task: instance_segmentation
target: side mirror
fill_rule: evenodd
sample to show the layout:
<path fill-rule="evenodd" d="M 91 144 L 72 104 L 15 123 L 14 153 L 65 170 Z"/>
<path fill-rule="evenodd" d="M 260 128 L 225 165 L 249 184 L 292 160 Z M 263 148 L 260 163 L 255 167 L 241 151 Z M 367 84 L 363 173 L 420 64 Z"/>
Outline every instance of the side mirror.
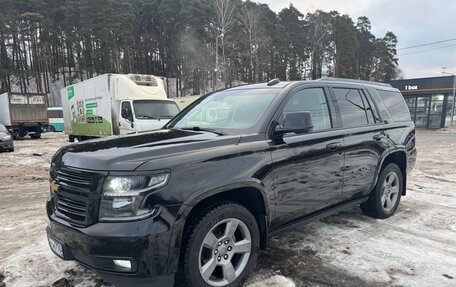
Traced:
<path fill-rule="evenodd" d="M 286 114 L 284 119 L 283 126 L 277 126 L 274 131 L 274 135 L 279 137 L 286 133 L 294 132 L 295 133 L 306 133 L 312 131 L 314 126 L 313 126 L 311 114 L 310 112 L 291 112 Z"/>
<path fill-rule="evenodd" d="M 121 116 L 125 119 L 129 120 L 129 121 L 133 122 L 133 118 L 131 112 L 128 108 L 123 108 L 121 112 Z"/>

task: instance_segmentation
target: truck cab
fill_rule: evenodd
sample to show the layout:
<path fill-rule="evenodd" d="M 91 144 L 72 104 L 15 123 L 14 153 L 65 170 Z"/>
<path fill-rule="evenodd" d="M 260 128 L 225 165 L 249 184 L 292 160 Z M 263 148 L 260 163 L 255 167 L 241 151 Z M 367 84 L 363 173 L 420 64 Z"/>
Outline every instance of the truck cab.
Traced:
<path fill-rule="evenodd" d="M 125 100 L 120 103 L 119 112 L 119 130 L 120 134 L 136 133 L 153 130 L 160 129 L 172 118 L 179 112 L 179 108 L 175 102 L 171 100 Z"/>

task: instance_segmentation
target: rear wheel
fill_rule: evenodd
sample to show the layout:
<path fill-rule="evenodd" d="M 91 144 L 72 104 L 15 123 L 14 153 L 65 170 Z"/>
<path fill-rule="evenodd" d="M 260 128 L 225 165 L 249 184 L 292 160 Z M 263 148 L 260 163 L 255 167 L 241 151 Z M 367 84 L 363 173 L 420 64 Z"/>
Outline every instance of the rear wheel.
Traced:
<path fill-rule="evenodd" d="M 237 204 L 230 203 L 218 206 L 204 213 L 190 228 L 191 235 L 186 239 L 186 247 L 183 262 L 183 274 L 187 283 L 191 286 L 216 286 L 220 287 L 231 286 L 229 287 L 239 286 L 243 280 L 252 270 L 256 263 L 257 255 L 259 244 L 259 230 L 254 216 L 245 208 Z"/>
<path fill-rule="evenodd" d="M 49 126 L 48 127 L 48 131 L 51 132 L 55 132 L 55 127 L 51 125 Z"/>
<path fill-rule="evenodd" d="M 37 139 L 41 138 L 41 134 L 33 134 L 29 136 L 33 139 Z"/>
<path fill-rule="evenodd" d="M 403 179 L 401 170 L 396 164 L 390 163 L 381 172 L 377 183 L 369 198 L 365 203 L 361 204 L 361 210 L 367 215 L 376 218 L 384 219 L 390 217 L 395 213 L 400 201 L 403 184 Z"/>

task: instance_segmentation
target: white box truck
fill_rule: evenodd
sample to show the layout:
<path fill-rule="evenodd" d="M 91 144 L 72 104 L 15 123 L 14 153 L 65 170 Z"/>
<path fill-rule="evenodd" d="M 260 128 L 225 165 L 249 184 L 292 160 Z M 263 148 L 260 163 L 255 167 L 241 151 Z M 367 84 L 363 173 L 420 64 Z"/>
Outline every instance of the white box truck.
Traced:
<path fill-rule="evenodd" d="M 200 95 L 196 95 L 194 96 L 190 96 L 173 98 L 174 101 L 176 102 L 180 109 L 181 110 L 185 109 L 188 106 L 201 97 Z"/>
<path fill-rule="evenodd" d="M 92 138 L 134 133 L 159 129 L 180 111 L 175 102 L 167 98 L 162 79 L 151 75 L 127 74 L 104 74 L 61 89 L 65 131 L 69 136 L 69 142 L 76 140 L 81 141 Z"/>
<path fill-rule="evenodd" d="M 15 138 L 30 135 L 32 139 L 40 138 L 41 136 L 42 127 L 47 127 L 48 123 L 47 106 L 47 95 L 42 93 L 24 93 L 8 92 L 0 95 L 0 123 L 6 126 L 13 136 Z"/>

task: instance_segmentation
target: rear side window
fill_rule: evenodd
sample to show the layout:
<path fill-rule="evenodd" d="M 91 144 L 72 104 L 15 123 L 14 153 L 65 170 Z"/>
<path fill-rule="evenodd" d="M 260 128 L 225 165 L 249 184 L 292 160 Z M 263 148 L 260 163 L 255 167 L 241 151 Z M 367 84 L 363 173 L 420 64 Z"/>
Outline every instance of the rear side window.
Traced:
<path fill-rule="evenodd" d="M 334 88 L 333 90 L 339 107 L 342 120 L 343 127 L 353 127 L 366 125 L 375 123 L 371 108 L 364 95 L 361 91 L 357 89 L 341 88 Z"/>
<path fill-rule="evenodd" d="M 393 121 L 399 122 L 402 121 L 410 121 L 411 119 L 410 115 L 409 110 L 403 97 L 401 93 L 396 91 L 376 90 L 377 94 L 379 95 L 387 109 Z"/>

